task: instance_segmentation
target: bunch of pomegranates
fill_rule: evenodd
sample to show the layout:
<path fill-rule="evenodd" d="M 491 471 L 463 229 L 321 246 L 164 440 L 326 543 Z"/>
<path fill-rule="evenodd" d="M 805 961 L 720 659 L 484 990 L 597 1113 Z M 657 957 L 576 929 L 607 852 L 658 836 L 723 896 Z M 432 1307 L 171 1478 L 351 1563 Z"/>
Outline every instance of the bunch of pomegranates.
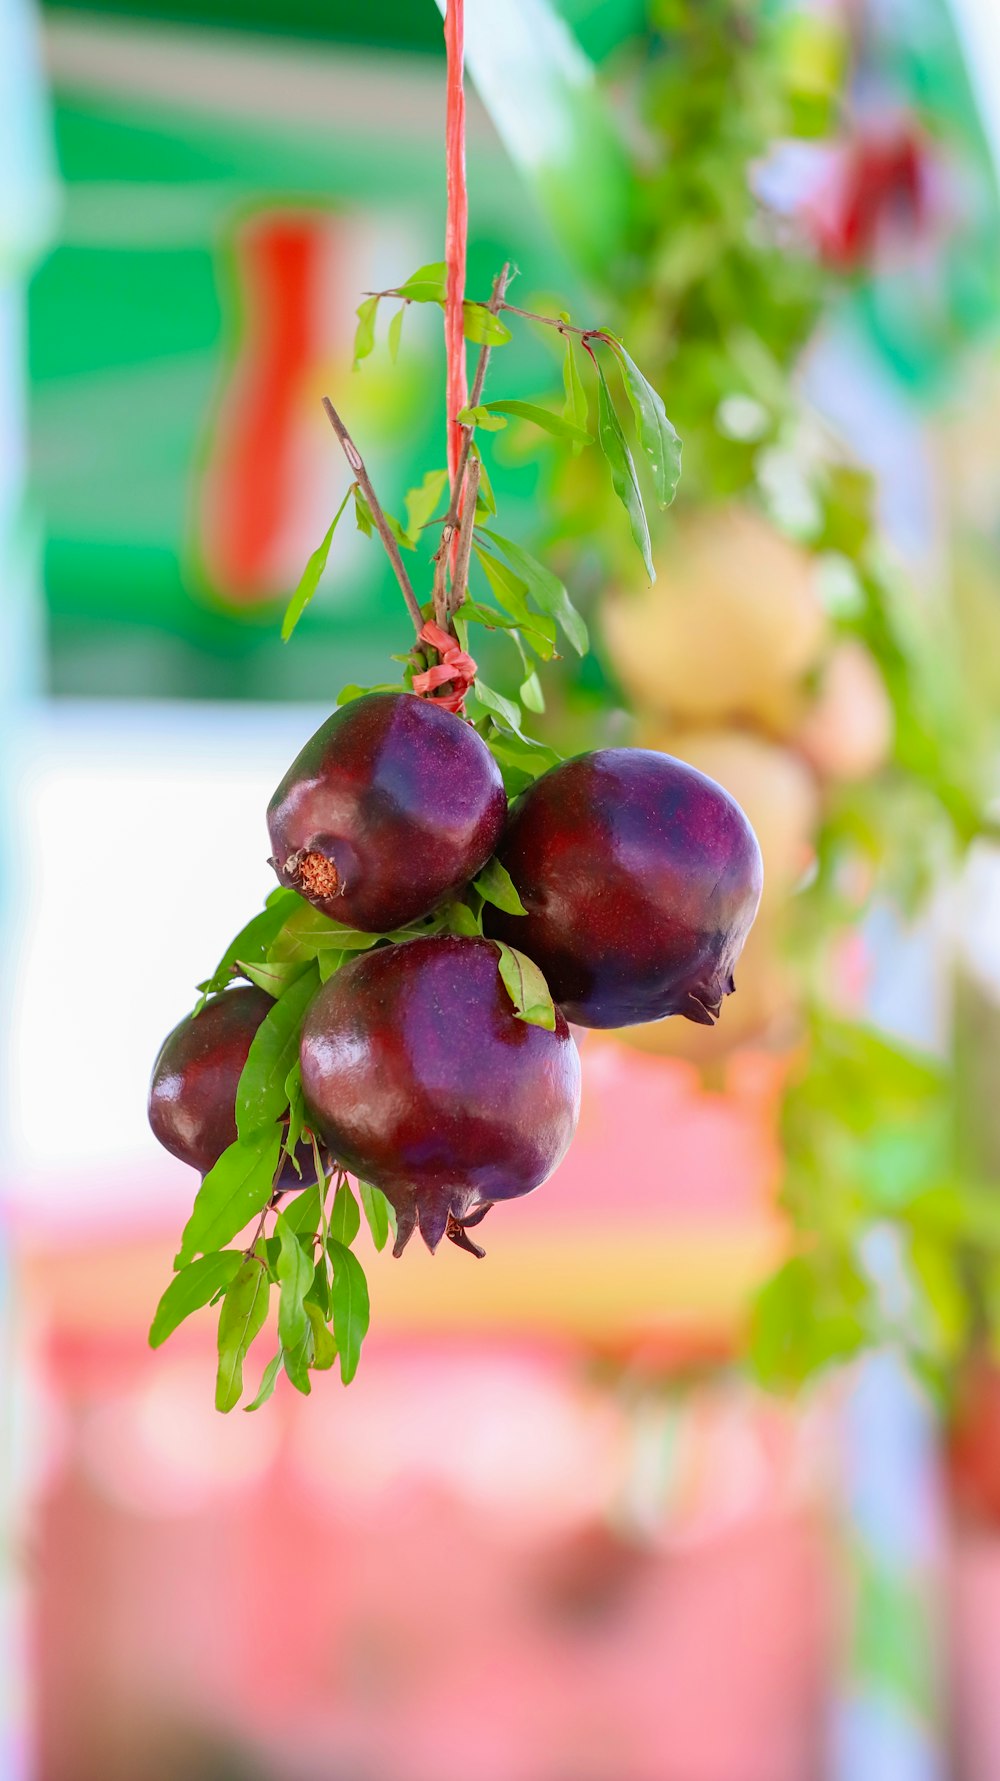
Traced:
<path fill-rule="evenodd" d="M 469 721 L 412 692 L 364 694 L 330 716 L 292 764 L 267 809 L 273 866 L 283 888 L 254 966 L 235 954 L 230 973 L 252 977 L 251 986 L 221 986 L 167 1038 L 153 1069 L 149 1118 L 160 1142 L 204 1174 L 253 1122 L 239 1085 L 249 1057 L 271 1060 L 257 1035 L 272 1028 L 281 1070 L 297 1050 L 301 1105 L 297 1121 L 268 1093 L 260 1103 L 285 1134 L 271 1185 L 275 1196 L 312 1183 L 330 1166 L 382 1191 L 395 1212 L 398 1255 L 416 1227 L 432 1251 L 443 1236 L 478 1254 L 469 1232 L 495 1203 L 529 1193 L 546 1180 L 568 1149 L 580 1108 L 580 1063 L 570 1024 L 607 1028 L 679 1015 L 704 1025 L 716 1021 L 760 900 L 763 864 L 755 836 L 740 806 L 715 780 L 668 754 L 644 749 L 605 749 L 563 762 L 536 778 L 508 809 L 504 780 L 486 739 Z"/>

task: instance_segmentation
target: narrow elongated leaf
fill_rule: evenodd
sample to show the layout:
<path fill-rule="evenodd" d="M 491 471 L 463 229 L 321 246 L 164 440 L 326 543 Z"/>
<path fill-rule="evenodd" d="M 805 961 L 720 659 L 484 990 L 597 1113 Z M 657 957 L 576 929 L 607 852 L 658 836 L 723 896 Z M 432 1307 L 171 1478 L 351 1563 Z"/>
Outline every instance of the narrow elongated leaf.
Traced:
<path fill-rule="evenodd" d="M 589 646 L 587 628 L 581 616 L 571 602 L 564 584 L 548 569 L 521 546 L 486 528 L 482 528 L 482 536 L 489 539 L 515 572 L 527 585 L 528 591 L 539 607 L 557 620 L 573 648 L 582 656 Z"/>
<path fill-rule="evenodd" d="M 474 881 L 475 888 L 484 899 L 507 912 L 518 915 L 527 914 L 514 883 L 506 869 L 495 855 Z"/>
<path fill-rule="evenodd" d="M 238 1133 L 243 1138 L 269 1125 L 284 1113 L 287 1106 L 286 1079 L 296 1059 L 303 1017 L 318 988 L 318 972 L 310 966 L 284 992 L 267 1014 L 254 1035 L 237 1088 L 235 1112 Z"/>
<path fill-rule="evenodd" d="M 282 1141 L 281 1129 L 276 1124 L 245 1139 L 238 1139 L 226 1149 L 204 1178 L 196 1196 L 190 1217 L 182 1234 L 178 1265 L 188 1262 L 199 1252 L 207 1253 L 222 1248 L 247 1225 L 251 1218 L 262 1210 L 271 1197 Z"/>
<path fill-rule="evenodd" d="M 571 335 L 565 335 L 565 355 L 563 369 L 563 380 L 565 395 L 563 414 L 567 421 L 590 437 L 588 425 L 589 415 L 589 403 L 580 375 Z"/>
<path fill-rule="evenodd" d="M 239 932 L 229 944 L 211 976 L 202 987 L 202 1006 L 208 993 L 216 993 L 227 987 L 233 977 L 233 968 L 238 959 L 253 962 L 263 962 L 270 945 L 293 909 L 301 906 L 302 901 L 296 893 L 284 887 L 278 887 L 268 897 L 265 908 L 253 917 Z"/>
<path fill-rule="evenodd" d="M 328 1248 L 333 1268 L 331 1296 L 334 1335 L 340 1357 L 341 1377 L 344 1384 L 350 1383 L 356 1373 L 362 1344 L 369 1327 L 370 1312 L 367 1282 L 361 1264 L 350 1249 L 331 1237 Z"/>
<path fill-rule="evenodd" d="M 499 941 L 494 941 L 500 953 L 499 967 L 501 978 L 514 1007 L 515 1017 L 553 1032 L 556 1024 L 554 1005 L 543 975 L 536 965 L 521 952 Z"/>
<path fill-rule="evenodd" d="M 295 1389 L 307 1396 L 311 1394 L 311 1383 L 309 1377 L 309 1370 L 313 1360 L 314 1348 L 311 1324 L 306 1317 L 306 1326 L 300 1341 L 293 1347 L 282 1347 L 282 1359 L 286 1375 Z"/>
<path fill-rule="evenodd" d="M 243 1363 L 250 1346 L 266 1320 L 269 1297 L 270 1283 L 265 1267 L 253 1256 L 244 1262 L 227 1289 L 220 1311 L 218 1338 L 218 1367 L 215 1402 L 218 1410 L 228 1413 L 239 1401 L 243 1387 Z"/>
<path fill-rule="evenodd" d="M 331 1236 L 344 1245 L 350 1246 L 357 1234 L 360 1227 L 360 1214 L 356 1200 L 347 1182 L 342 1182 L 337 1190 L 330 1216 L 329 1229 Z"/>
<path fill-rule="evenodd" d="M 579 445 L 593 443 L 589 432 L 544 408 L 537 405 L 518 400 L 490 402 L 484 406 L 491 415 L 510 415 L 529 421 L 559 439 Z"/>
<path fill-rule="evenodd" d="M 366 950 L 377 943 L 378 935 L 347 928 L 333 921 L 311 905 L 299 900 L 298 906 L 286 920 L 271 945 L 269 958 L 284 962 L 312 960 L 326 950 L 347 951 Z"/>
<path fill-rule="evenodd" d="M 295 1349 L 303 1339 L 307 1326 L 307 1318 L 304 1306 L 305 1296 L 311 1286 L 315 1270 L 314 1264 L 295 1231 L 288 1226 L 283 1215 L 279 1215 L 274 1229 L 281 1245 L 276 1265 L 280 1292 L 278 1322 L 279 1340 L 284 1348 Z"/>
<path fill-rule="evenodd" d="M 281 1215 L 287 1227 L 298 1235 L 312 1235 L 319 1229 L 320 1215 L 320 1195 L 318 1186 L 315 1185 L 296 1194 L 285 1202 Z"/>
<path fill-rule="evenodd" d="M 434 515 L 445 493 L 448 481 L 447 468 L 426 472 L 419 488 L 411 489 L 404 498 L 407 517 L 406 531 L 410 538 L 416 542 L 421 530 Z"/>
<path fill-rule="evenodd" d="M 412 274 L 397 290 L 396 294 L 408 301 L 422 303 L 429 302 L 444 303 L 446 294 L 447 267 L 445 262 L 436 262 L 425 265 Z"/>
<path fill-rule="evenodd" d="M 651 582 L 656 579 L 652 558 L 650 535 L 634 463 L 602 369 L 596 360 L 598 376 L 598 438 L 610 469 L 614 488 L 628 515 L 633 537 L 638 547 Z"/>
<path fill-rule="evenodd" d="M 308 1300 L 306 1307 L 313 1343 L 313 1368 L 318 1371 L 329 1370 L 334 1364 L 337 1354 L 336 1342 L 318 1305 Z"/>
<path fill-rule="evenodd" d="M 520 735 L 521 714 L 518 706 L 493 690 L 478 675 L 473 690 L 474 695 L 485 708 L 500 717 L 516 734 Z"/>
<path fill-rule="evenodd" d="M 541 682 L 536 672 L 531 670 L 519 687 L 519 697 L 522 703 L 530 710 L 537 714 L 545 713 L 545 701 Z"/>
<path fill-rule="evenodd" d="M 309 558 L 300 581 L 288 604 L 282 622 L 281 637 L 284 642 L 288 641 L 300 619 L 316 592 L 326 566 L 333 537 L 354 488 L 352 483 L 337 511 L 323 540 Z"/>
<path fill-rule="evenodd" d="M 489 344 L 492 348 L 509 342 L 512 336 L 509 328 L 483 304 L 467 300 L 463 304 L 464 314 L 464 335 L 467 340 L 476 344 Z"/>
<path fill-rule="evenodd" d="M 384 1248 L 389 1232 L 388 1205 L 384 1194 L 377 1188 L 365 1182 L 358 1181 L 359 1194 L 373 1242 L 378 1252 Z"/>
<path fill-rule="evenodd" d="M 239 972 L 265 991 L 276 1000 L 281 996 L 287 987 L 299 977 L 308 966 L 306 961 L 264 961 L 259 963 L 237 960 Z"/>
<path fill-rule="evenodd" d="M 657 391 L 646 379 L 621 343 L 615 339 L 612 349 L 621 366 L 624 385 L 634 413 L 639 442 L 653 475 L 657 501 L 661 508 L 666 508 L 673 500 L 681 474 L 681 442 L 666 413 L 663 402 Z"/>
<path fill-rule="evenodd" d="M 401 682 L 396 683 L 383 683 L 365 688 L 354 683 L 349 683 L 341 688 L 335 702 L 338 707 L 345 705 L 365 696 L 371 692 L 404 692 L 408 688 Z"/>
<path fill-rule="evenodd" d="M 297 1058 L 285 1080 L 285 1092 L 288 1102 L 288 1124 L 285 1132 L 284 1145 L 293 1162 L 297 1162 L 295 1153 L 302 1136 L 305 1115 L 300 1065 Z"/>
<path fill-rule="evenodd" d="M 486 467 L 479 449 L 474 439 L 470 447 L 470 451 L 477 459 L 480 465 L 480 477 L 477 501 L 477 516 L 481 510 L 489 516 L 495 516 L 497 509 L 496 502 Z"/>
<path fill-rule="evenodd" d="M 154 1349 L 160 1346 L 187 1317 L 210 1302 L 222 1288 L 227 1287 L 241 1265 L 242 1258 L 239 1250 L 220 1250 L 204 1255 L 182 1267 L 169 1284 L 159 1301 L 149 1332 L 149 1344 Z"/>
<path fill-rule="evenodd" d="M 358 322 L 354 342 L 353 367 L 356 370 L 363 359 L 373 352 L 375 341 L 375 323 L 379 300 L 378 296 L 373 296 L 363 300 L 356 311 Z"/>
<path fill-rule="evenodd" d="M 537 612 L 527 606 L 527 583 L 485 549 L 476 544 L 474 551 L 498 603 L 523 632 L 536 654 L 544 660 L 550 660 L 555 652 L 556 634 L 555 620 L 546 612 Z"/>
<path fill-rule="evenodd" d="M 401 340 L 403 320 L 405 313 L 405 303 L 395 312 L 390 321 L 387 334 L 387 342 L 391 361 L 394 365 L 397 363 Z"/>
<path fill-rule="evenodd" d="M 345 950 L 326 949 L 317 956 L 320 982 L 325 984 L 353 954 Z"/>
<path fill-rule="evenodd" d="M 257 1410 L 271 1398 L 282 1363 L 282 1355 L 279 1351 L 268 1364 L 263 1375 L 257 1395 L 251 1403 L 244 1407 L 244 1412 L 249 1413 Z"/>

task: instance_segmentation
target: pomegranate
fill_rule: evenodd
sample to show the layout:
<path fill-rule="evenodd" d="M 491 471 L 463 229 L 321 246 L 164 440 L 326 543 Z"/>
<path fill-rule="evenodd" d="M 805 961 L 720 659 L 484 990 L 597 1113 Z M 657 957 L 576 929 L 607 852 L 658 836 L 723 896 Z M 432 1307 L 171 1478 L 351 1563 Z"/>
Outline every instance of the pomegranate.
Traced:
<path fill-rule="evenodd" d="M 524 950 L 542 970 L 554 998 L 569 1020 L 585 1026 L 618 1027 L 678 1014 L 705 1025 L 716 1021 L 723 997 L 734 989 L 733 971 L 760 900 L 763 874 L 759 844 L 739 804 L 712 779 L 668 755 L 640 749 L 609 749 L 568 760 L 537 779 L 516 802 L 498 852 L 519 893 L 527 915 L 511 915 L 491 906 L 483 912 L 488 933 Z"/>
<path fill-rule="evenodd" d="M 274 1001 L 255 985 L 231 988 L 207 1003 L 200 1013 L 184 1018 L 165 1039 L 154 1065 L 148 1099 L 148 1118 L 156 1139 L 173 1155 L 205 1174 L 237 1136 L 235 1109 L 237 1086 L 255 1033 Z M 311 1144 L 301 1143 L 295 1153 L 302 1175 L 286 1157 L 275 1186 L 283 1191 L 310 1185 L 316 1180 Z"/>
<path fill-rule="evenodd" d="M 460 891 L 483 867 L 495 849 L 506 815 L 506 797 L 499 769 L 481 738 L 466 721 L 413 694 L 367 694 L 334 713 L 306 744 L 276 790 L 267 812 L 276 875 L 334 920 L 366 931 L 389 932 L 425 915 Z"/>
<path fill-rule="evenodd" d="M 527 1194 L 544 1182 L 565 1154 L 577 1123 L 580 1089 L 580 1059 L 564 1018 L 557 1010 L 554 1032 L 518 1019 L 499 975 L 498 947 L 480 938 L 435 937 L 379 948 L 342 967 L 321 990 L 305 1016 L 300 1053 L 307 1116 L 339 1163 L 386 1194 L 398 1214 L 397 1255 L 402 1251 L 416 1224 L 432 1253 L 443 1235 L 479 1254 L 465 1233 L 497 1202 Z"/>

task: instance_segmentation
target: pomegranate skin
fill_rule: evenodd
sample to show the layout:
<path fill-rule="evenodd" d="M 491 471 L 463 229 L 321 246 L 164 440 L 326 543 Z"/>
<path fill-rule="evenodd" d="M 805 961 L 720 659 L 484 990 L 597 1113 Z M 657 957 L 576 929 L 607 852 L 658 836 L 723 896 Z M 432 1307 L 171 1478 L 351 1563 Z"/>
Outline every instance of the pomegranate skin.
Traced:
<path fill-rule="evenodd" d="M 506 817 L 506 797 L 500 771 L 482 739 L 466 721 L 413 694 L 367 694 L 333 714 L 303 748 L 272 797 L 267 817 L 276 875 L 331 918 L 366 931 L 389 932 L 422 917 L 459 892 L 481 870 L 494 851 Z"/>
<path fill-rule="evenodd" d="M 377 949 L 342 967 L 323 987 L 307 1013 L 299 1052 L 307 1114 L 337 1162 L 386 1193 L 398 1214 L 397 1255 L 417 1224 L 432 1252 L 445 1233 L 472 1249 L 463 1228 L 478 1222 L 493 1203 L 527 1194 L 544 1182 L 564 1156 L 577 1124 L 580 1092 L 580 1059 L 564 1018 L 557 1012 L 554 1032 L 518 1020 L 500 978 L 497 946 L 475 938 L 433 937 Z"/>
<path fill-rule="evenodd" d="M 235 1108 L 237 1085 L 255 1033 L 273 1004 L 271 996 L 255 986 L 239 986 L 213 998 L 197 1016 L 187 1016 L 171 1031 L 161 1048 L 153 1068 L 148 1101 L 148 1120 L 156 1138 L 169 1152 L 204 1175 L 237 1136 Z M 302 1176 L 285 1157 L 276 1187 L 284 1191 L 314 1184 L 316 1176 L 311 1146 L 302 1142 L 295 1151 Z"/>
<path fill-rule="evenodd" d="M 518 917 L 489 906 L 483 911 L 486 931 L 526 952 L 543 971 L 555 1001 L 574 1024 L 605 1028 L 639 1024 L 679 1013 L 701 1024 L 714 1024 L 724 997 L 734 989 L 733 971 L 760 900 L 764 873 L 758 842 L 742 809 L 720 785 L 689 765 L 657 751 L 624 748 L 599 751 L 566 761 L 539 778 L 515 803 L 497 854 L 513 879 L 528 914 Z"/>

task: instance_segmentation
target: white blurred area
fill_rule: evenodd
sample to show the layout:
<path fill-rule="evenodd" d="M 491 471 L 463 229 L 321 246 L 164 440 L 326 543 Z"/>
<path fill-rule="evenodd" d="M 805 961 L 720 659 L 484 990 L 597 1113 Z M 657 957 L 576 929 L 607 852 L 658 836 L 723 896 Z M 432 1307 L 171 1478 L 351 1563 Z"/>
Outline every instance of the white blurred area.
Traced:
<path fill-rule="evenodd" d="M 192 1174 L 158 1148 L 145 1122 L 146 1093 L 152 1063 L 165 1034 L 194 1005 L 196 981 L 210 974 L 229 939 L 258 908 L 276 881 L 267 863 L 266 803 L 289 763 L 325 714 L 306 707 L 63 702 L 29 707 L 14 746 L 9 946 L 12 1012 L 4 1111 L 6 1194 L 18 1224 L 35 1231 L 113 1221 L 124 1230 L 139 1229 L 190 1200 Z"/>

